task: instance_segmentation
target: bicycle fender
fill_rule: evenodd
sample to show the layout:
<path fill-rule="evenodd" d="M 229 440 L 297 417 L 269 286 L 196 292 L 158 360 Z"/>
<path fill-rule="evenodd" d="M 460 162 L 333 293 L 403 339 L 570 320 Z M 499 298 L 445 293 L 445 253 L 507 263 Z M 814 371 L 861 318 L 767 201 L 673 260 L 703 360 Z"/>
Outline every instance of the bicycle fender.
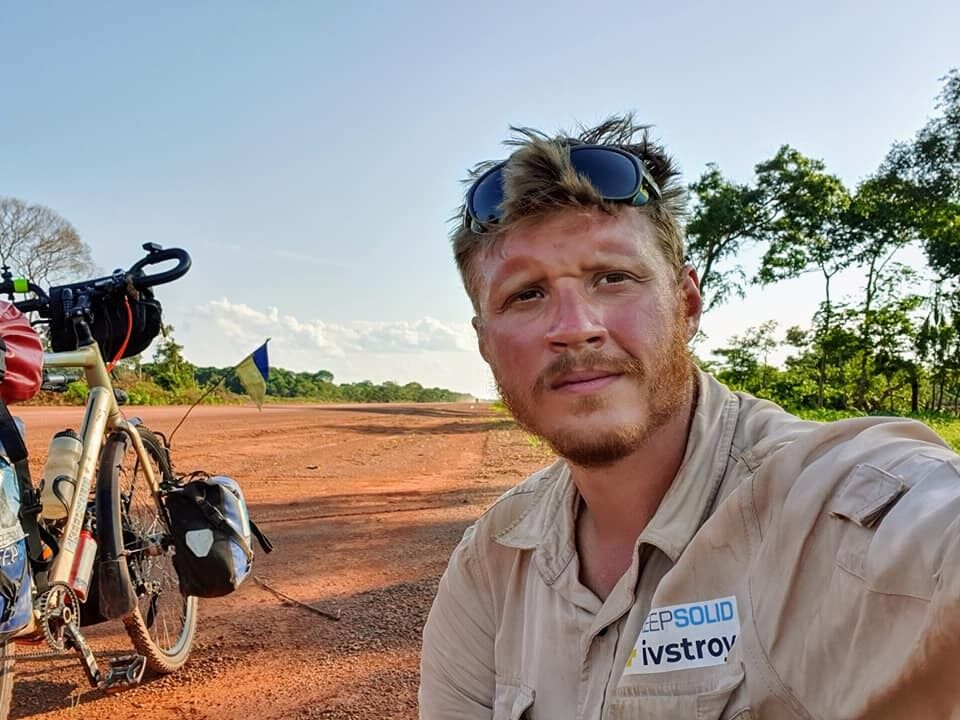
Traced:
<path fill-rule="evenodd" d="M 136 600 L 126 560 L 123 556 L 123 538 L 119 515 L 113 513 L 113 508 L 119 507 L 119 488 L 109 480 L 112 468 L 121 463 L 130 441 L 125 433 L 115 432 L 108 437 L 101 454 L 95 502 L 99 561 L 98 570 L 98 588 L 100 612 L 106 619 L 117 619 L 129 614 L 136 606 Z"/>

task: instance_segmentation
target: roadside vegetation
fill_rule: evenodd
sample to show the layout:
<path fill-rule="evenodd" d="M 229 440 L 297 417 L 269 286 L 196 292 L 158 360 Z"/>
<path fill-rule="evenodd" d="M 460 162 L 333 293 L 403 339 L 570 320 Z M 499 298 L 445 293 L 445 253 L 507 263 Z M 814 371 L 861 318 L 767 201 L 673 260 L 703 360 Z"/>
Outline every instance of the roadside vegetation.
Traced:
<path fill-rule="evenodd" d="M 139 356 L 121 360 L 113 371 L 113 385 L 127 393 L 129 403 L 139 405 L 171 405 L 191 404 L 203 397 L 202 404 L 225 404 L 250 402 L 231 367 L 197 367 L 185 359 L 182 346 L 175 341 L 171 328 L 167 328 L 167 336 L 161 338 L 152 362 L 143 362 Z M 313 372 L 296 372 L 271 366 L 267 383 L 266 402 L 328 402 L 332 403 L 445 402 L 472 400 L 472 396 L 441 388 L 425 387 L 415 382 L 402 385 L 389 381 L 378 384 L 369 381 L 336 384 L 333 374 L 325 370 Z M 88 390 L 85 381 L 78 376 L 62 393 L 41 392 L 34 402 L 41 404 L 84 404 Z"/>

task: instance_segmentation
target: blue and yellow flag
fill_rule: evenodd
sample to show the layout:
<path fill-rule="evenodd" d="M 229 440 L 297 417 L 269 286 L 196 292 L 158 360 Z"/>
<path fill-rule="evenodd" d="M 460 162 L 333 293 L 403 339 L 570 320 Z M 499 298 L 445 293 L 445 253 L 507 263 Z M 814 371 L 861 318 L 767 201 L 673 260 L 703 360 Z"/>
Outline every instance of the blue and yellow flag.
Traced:
<path fill-rule="evenodd" d="M 235 371 L 238 379 L 248 395 L 253 399 L 260 410 L 266 394 L 266 384 L 269 373 L 269 368 L 267 348 L 268 339 L 236 366 Z"/>

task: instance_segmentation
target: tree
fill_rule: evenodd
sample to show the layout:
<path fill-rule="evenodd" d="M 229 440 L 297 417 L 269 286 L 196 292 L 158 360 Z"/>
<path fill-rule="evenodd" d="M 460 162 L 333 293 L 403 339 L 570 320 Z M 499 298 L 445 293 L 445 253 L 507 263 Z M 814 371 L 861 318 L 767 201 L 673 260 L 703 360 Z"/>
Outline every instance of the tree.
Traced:
<path fill-rule="evenodd" d="M 738 263 L 731 268 L 722 269 L 721 264 L 739 255 L 744 242 L 756 239 L 763 212 L 763 199 L 757 189 L 742 185 L 737 185 L 725 179 L 716 165 L 710 164 L 697 182 L 689 186 L 694 198 L 694 206 L 686 229 L 688 254 L 698 273 L 705 312 L 721 304 L 733 294 L 743 297 L 745 293 L 746 273 Z"/>
<path fill-rule="evenodd" d="M 944 85 L 937 102 L 938 114 L 928 121 L 911 142 L 895 144 L 885 160 L 886 172 L 897 181 L 890 194 L 899 204 L 905 217 L 924 246 L 929 264 L 936 277 L 933 294 L 928 303 L 928 313 L 917 336 L 917 350 L 922 360 L 930 363 L 930 376 L 933 384 L 926 408 L 940 411 L 950 395 L 954 409 L 960 402 L 960 308 L 960 172 L 960 70 L 954 68 L 943 78 Z"/>
<path fill-rule="evenodd" d="M 913 278 L 901 265 L 888 270 L 896 254 L 917 236 L 911 221 L 912 207 L 905 206 L 901 195 L 902 181 L 886 161 L 877 174 L 861 183 L 852 199 L 847 218 L 854 246 L 851 250 L 857 266 L 864 269 L 865 280 L 863 301 L 860 312 L 860 357 L 853 403 L 860 408 L 867 407 L 867 390 L 871 383 L 870 361 L 876 349 L 872 342 L 878 318 L 876 307 L 878 295 L 883 294 L 887 307 L 893 302 L 891 287 L 898 288 L 905 281 Z"/>
<path fill-rule="evenodd" d="M 838 273 L 850 265 L 853 260 L 851 252 L 855 239 L 848 229 L 847 215 L 851 200 L 849 192 L 838 177 L 828 174 L 822 161 L 806 157 L 794 148 L 782 146 L 774 158 L 757 166 L 757 185 L 766 213 L 762 235 L 768 244 L 755 280 L 763 285 L 794 278 L 811 271 L 819 271 L 824 280 L 823 329 L 829 336 L 832 318 L 831 280 Z M 822 407 L 824 398 L 828 357 L 824 354 L 820 358 L 819 398 Z"/>
<path fill-rule="evenodd" d="M 919 131 L 912 143 L 895 145 L 888 160 L 905 182 L 904 193 L 908 200 L 915 199 L 913 218 L 919 234 L 924 240 L 930 265 L 942 278 L 960 276 L 960 70 L 952 69 L 944 79 L 944 87 L 938 98 L 937 108 L 940 112 Z"/>
<path fill-rule="evenodd" d="M 956 283 L 946 289 L 938 282 L 927 302 L 928 311 L 917 334 L 916 347 L 919 358 L 930 365 L 931 391 L 924 408 L 929 411 L 939 412 L 943 410 L 949 393 L 953 395 L 953 411 L 957 413 L 960 400 L 960 290 Z"/>
<path fill-rule="evenodd" d="M 720 379 L 736 387 L 761 395 L 765 394 L 772 374 L 776 371 L 768 365 L 768 356 L 779 344 L 774 336 L 777 326 L 776 320 L 769 320 L 756 327 L 749 327 L 742 336 L 734 336 L 729 339 L 728 347 L 715 349 L 712 353 L 724 359 L 718 375 Z"/>
<path fill-rule="evenodd" d="M 154 357 L 154 361 L 150 369 L 154 380 L 163 389 L 173 392 L 178 392 L 196 387 L 195 372 L 195 367 L 182 356 L 183 347 L 174 340 L 172 332 L 174 327 L 167 325 L 164 329 L 164 336 L 158 345 Z"/>
<path fill-rule="evenodd" d="M 919 366 L 910 355 L 917 331 L 912 317 L 922 301 L 917 295 L 898 296 L 892 293 L 886 301 L 880 304 L 875 314 L 870 347 L 874 358 L 875 377 L 884 379 L 885 384 L 879 396 L 871 399 L 867 409 L 871 411 L 889 410 L 892 414 L 897 411 L 895 394 L 905 387 L 910 387 L 909 411 L 915 413 L 919 411 Z"/>
<path fill-rule="evenodd" d="M 30 205 L 21 200 L 10 197 L 0 197 L 0 265 L 9 266 L 15 275 L 26 277 L 43 286 L 47 286 L 53 283 L 91 274 L 95 270 L 91 257 L 90 249 L 70 223 L 50 209 L 40 205 Z"/>

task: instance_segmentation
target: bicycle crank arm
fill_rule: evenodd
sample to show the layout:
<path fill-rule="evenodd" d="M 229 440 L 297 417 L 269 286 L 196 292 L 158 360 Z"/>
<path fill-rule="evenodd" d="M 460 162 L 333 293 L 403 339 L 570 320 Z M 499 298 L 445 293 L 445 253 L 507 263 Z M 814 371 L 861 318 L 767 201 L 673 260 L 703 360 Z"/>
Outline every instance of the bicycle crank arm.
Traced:
<path fill-rule="evenodd" d="M 92 687 L 98 687 L 102 681 L 102 676 L 93 653 L 86 641 L 78 625 L 74 622 L 68 622 L 63 627 L 63 632 L 68 645 L 72 645 L 80 658 L 83 668 Z"/>
<path fill-rule="evenodd" d="M 109 662 L 109 666 L 105 674 L 101 672 L 94 655 L 77 625 L 70 622 L 64 629 L 64 633 L 80 657 L 83 668 L 92 687 L 99 688 L 109 695 L 138 685 L 142 679 L 146 666 L 146 660 L 144 656 L 135 654 L 112 658 Z"/>

